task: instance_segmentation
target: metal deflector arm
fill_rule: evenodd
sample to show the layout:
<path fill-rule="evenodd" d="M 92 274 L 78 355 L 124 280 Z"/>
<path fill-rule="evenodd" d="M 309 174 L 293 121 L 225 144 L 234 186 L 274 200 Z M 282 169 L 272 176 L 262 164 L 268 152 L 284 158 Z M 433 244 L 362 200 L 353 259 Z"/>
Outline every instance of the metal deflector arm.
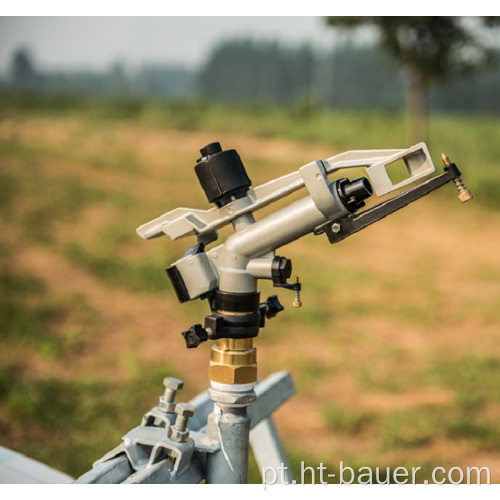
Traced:
<path fill-rule="evenodd" d="M 416 187 L 403 192 L 356 215 L 349 216 L 333 225 L 329 222 L 318 227 L 315 231 L 316 235 L 325 233 L 332 244 L 338 242 L 397 211 L 415 201 L 437 189 L 449 182 L 460 178 L 461 174 L 455 164 L 445 165 L 445 172 L 421 184 Z"/>
<path fill-rule="evenodd" d="M 201 235 L 213 233 L 239 216 L 258 210 L 302 188 L 306 185 L 303 173 L 308 165 L 304 165 L 299 170 L 268 182 L 247 191 L 247 196 L 233 201 L 221 207 L 216 207 L 206 210 L 179 207 L 139 227 L 136 232 L 144 239 L 151 239 L 167 235 L 173 240 L 192 235 Z M 348 151 L 332 157 L 322 162 L 327 175 L 346 169 L 365 167 L 374 189 L 378 196 L 391 192 L 432 173 L 435 169 L 425 143 L 420 143 L 409 148 L 403 149 L 360 150 Z M 386 168 L 399 160 L 404 161 L 410 177 L 401 182 L 393 185 Z"/>

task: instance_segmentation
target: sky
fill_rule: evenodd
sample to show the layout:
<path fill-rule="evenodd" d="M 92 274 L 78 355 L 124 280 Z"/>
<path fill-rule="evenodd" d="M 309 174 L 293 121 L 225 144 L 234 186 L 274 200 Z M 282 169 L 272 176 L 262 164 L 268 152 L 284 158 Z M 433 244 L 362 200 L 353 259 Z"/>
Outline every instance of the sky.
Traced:
<path fill-rule="evenodd" d="M 349 5 L 348 15 L 357 14 L 356 9 L 366 15 L 376 6 L 376 15 L 400 14 L 378 2 L 357 8 L 361 0 L 342 2 L 327 10 L 315 8 L 317 0 L 297 3 L 300 7 L 286 7 L 287 17 L 281 16 L 282 10 L 271 0 L 255 0 L 244 4 L 231 0 L 224 9 L 220 0 L 203 0 L 175 1 L 177 11 L 169 7 L 166 14 L 142 7 L 152 4 L 152 0 L 135 1 L 120 0 L 121 9 L 120 16 L 114 15 L 118 11 L 107 6 L 114 4 L 106 0 L 88 0 L 84 3 L 50 0 L 16 0 L 16 2 L 3 2 L 0 6 L 0 75 L 6 74 L 13 51 L 22 47 L 28 48 L 33 55 L 36 66 L 43 70 L 88 69 L 101 70 L 120 60 L 132 67 L 146 63 L 173 63 L 195 67 L 207 59 L 215 44 L 224 39 L 247 38 L 274 40 L 293 45 L 308 43 L 315 47 L 332 48 L 341 38 L 335 31 L 325 26 L 323 12 L 334 15 L 346 15 L 345 6 Z M 236 5 L 244 5 L 253 15 L 228 15 L 238 11 Z M 455 9 L 448 9 L 444 0 L 445 14 L 462 15 Z M 433 2 L 433 14 L 441 14 L 442 6 L 437 8 Z M 425 0 L 421 0 L 420 13 L 425 13 Z M 171 4 L 173 0 L 164 0 L 156 5 Z M 301 15 L 302 12 L 318 13 L 318 15 Z M 480 14 L 493 14 L 490 8 Z M 480 4 L 486 0 L 475 0 Z"/>
<path fill-rule="evenodd" d="M 5 74 L 13 51 L 23 46 L 30 50 L 38 67 L 51 70 L 79 68 L 102 69 L 122 58 L 133 66 L 145 63 L 178 63 L 195 66 L 206 60 L 215 43 L 227 38 L 248 37 L 280 41 L 285 44 L 296 44 L 308 43 L 320 47 L 330 47 L 334 42 L 335 34 L 325 26 L 321 16 L 270 17 L 254 16 L 169 16 L 83 17 L 79 16 L 57 17 L 1 16 L 0 21 L 0 72 Z"/>

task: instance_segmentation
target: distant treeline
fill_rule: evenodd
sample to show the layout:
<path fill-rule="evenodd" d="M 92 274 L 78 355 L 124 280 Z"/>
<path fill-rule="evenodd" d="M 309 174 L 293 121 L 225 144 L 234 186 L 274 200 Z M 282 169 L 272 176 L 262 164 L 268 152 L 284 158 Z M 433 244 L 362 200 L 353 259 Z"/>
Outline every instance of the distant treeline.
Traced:
<path fill-rule="evenodd" d="M 261 42 L 249 40 L 229 40 L 216 47 L 204 65 L 195 69 L 165 65 L 148 65 L 133 71 L 128 71 L 124 63 L 117 63 L 104 72 L 82 71 L 50 72 L 39 70 L 30 54 L 25 50 L 18 50 L 13 54 L 9 71 L 0 84 L 6 90 L 92 96 L 135 97 L 145 98 L 198 97 L 217 102 L 259 105 L 297 105 L 306 108 L 362 108 L 400 110 L 404 107 L 404 78 L 401 68 L 379 49 L 371 47 L 347 46 L 329 51 L 318 52 L 307 46 L 293 48 L 274 42 Z M 430 97 L 430 110 L 438 110 L 500 114 L 500 50 L 496 50 L 490 67 L 476 74 L 467 75 L 433 88 Z"/>

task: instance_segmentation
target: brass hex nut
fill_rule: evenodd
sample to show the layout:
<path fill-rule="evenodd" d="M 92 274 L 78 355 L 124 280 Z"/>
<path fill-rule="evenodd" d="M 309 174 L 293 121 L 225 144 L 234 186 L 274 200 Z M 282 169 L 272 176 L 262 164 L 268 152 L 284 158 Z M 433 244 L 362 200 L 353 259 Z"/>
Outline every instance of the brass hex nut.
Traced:
<path fill-rule="evenodd" d="M 255 382 L 257 379 L 257 364 L 247 365 L 226 365 L 212 364 L 210 367 L 210 380 L 221 383 L 230 384 L 245 384 Z"/>

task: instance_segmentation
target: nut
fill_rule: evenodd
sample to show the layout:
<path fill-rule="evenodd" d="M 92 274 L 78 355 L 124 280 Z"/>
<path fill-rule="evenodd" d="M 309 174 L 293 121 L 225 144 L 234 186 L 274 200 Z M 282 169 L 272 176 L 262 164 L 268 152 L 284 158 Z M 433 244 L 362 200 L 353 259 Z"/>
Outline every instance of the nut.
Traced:
<path fill-rule="evenodd" d="M 157 405 L 159 410 L 165 413 L 174 413 L 176 405 L 176 403 L 174 402 L 167 402 L 164 396 L 160 396 L 158 405 Z"/>
<path fill-rule="evenodd" d="M 341 231 L 341 225 L 338 223 L 333 223 L 331 227 L 332 232 L 337 234 L 338 233 Z"/>
<path fill-rule="evenodd" d="M 219 404 L 224 405 L 247 405 L 257 399 L 256 395 L 254 390 L 243 392 L 235 392 L 219 391 L 209 387 L 209 394 L 212 401 Z"/>
<path fill-rule="evenodd" d="M 230 384 L 244 384 L 256 382 L 257 378 L 257 364 L 247 365 L 229 365 L 211 364 L 209 371 L 210 380 L 221 383 Z"/>
<path fill-rule="evenodd" d="M 189 431 L 187 430 L 181 431 L 176 429 L 170 426 L 167 435 L 172 441 L 179 442 L 179 443 L 187 441 L 189 437 Z"/>

